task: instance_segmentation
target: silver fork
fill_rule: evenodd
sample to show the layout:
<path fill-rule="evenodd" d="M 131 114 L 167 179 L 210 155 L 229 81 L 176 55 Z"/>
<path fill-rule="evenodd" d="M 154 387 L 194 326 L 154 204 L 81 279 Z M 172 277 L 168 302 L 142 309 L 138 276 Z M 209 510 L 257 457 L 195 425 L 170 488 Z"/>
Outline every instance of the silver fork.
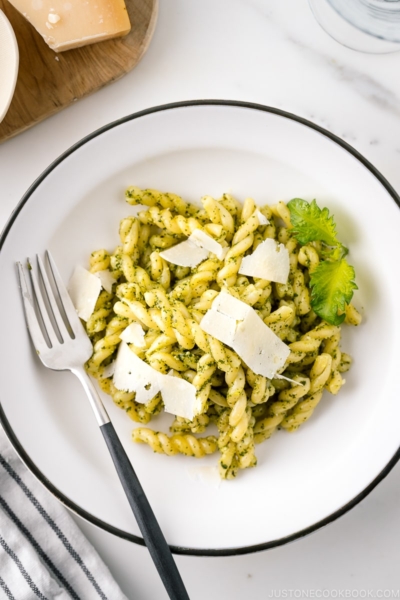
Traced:
<path fill-rule="evenodd" d="M 53 287 L 41 258 L 37 254 L 37 263 L 28 259 L 28 269 L 33 290 L 33 298 L 30 292 L 25 275 L 25 271 L 21 262 L 17 263 L 19 279 L 27 326 L 34 346 L 41 361 L 49 369 L 62 371 L 69 370 L 78 377 L 85 390 L 109 450 L 116 469 L 128 500 L 149 551 L 169 596 L 172 600 L 190 600 L 169 548 L 139 481 L 105 409 L 94 385 L 84 369 L 84 363 L 91 357 L 93 350 L 92 345 L 76 312 L 53 259 L 47 250 L 46 255 L 49 267 L 49 274 L 53 281 Z"/>

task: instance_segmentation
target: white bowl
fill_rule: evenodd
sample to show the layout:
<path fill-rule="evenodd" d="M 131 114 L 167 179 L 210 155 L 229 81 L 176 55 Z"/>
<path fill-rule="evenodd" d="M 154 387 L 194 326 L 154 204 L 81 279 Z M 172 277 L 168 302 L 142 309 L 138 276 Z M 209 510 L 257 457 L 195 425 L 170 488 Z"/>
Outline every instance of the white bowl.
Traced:
<path fill-rule="evenodd" d="M 19 61 L 19 54 L 17 42 L 14 32 L 10 23 L 4 13 L 0 9 L 0 100 L 0 123 L 4 118 L 10 105 L 14 92 L 17 80 Z"/>
<path fill-rule="evenodd" d="M 400 456 L 399 348 L 398 335 L 400 328 L 398 260 L 400 253 L 400 200 L 380 173 L 345 142 L 306 120 L 272 108 L 241 103 L 208 101 L 157 107 L 115 122 L 85 138 L 50 165 L 26 193 L 0 238 L 1 307 L 0 418 L 17 451 L 40 480 L 70 508 L 100 527 L 140 543 L 140 534 L 80 383 L 69 373 L 55 373 L 43 367 L 28 339 L 17 282 L 15 263 L 49 247 L 66 281 L 77 264 L 86 265 L 91 250 L 117 246 L 119 220 L 134 210 L 124 202 L 124 189 L 130 184 L 175 192 L 194 202 L 206 193 L 218 197 L 226 190 L 242 200 L 249 195 L 261 204 L 302 197 L 328 207 L 336 217 L 339 239 L 350 248 L 349 260 L 356 270 L 358 287 L 353 301 L 365 314 L 360 328 L 344 327 L 343 348 L 355 358 L 345 385 L 336 398 L 327 393 L 311 419 L 292 435 L 282 430 L 257 447 L 258 467 L 243 471 L 235 481 L 223 481 L 219 488 L 193 477 L 193 466 L 217 464 L 216 455 L 197 461 L 191 457 L 155 455 L 149 447 L 131 442 L 131 431 L 135 425 L 106 395 L 104 402 L 170 545 L 178 552 L 213 555 L 243 553 L 282 544 L 330 522 L 359 502 L 388 472 Z M 149 425 L 167 432 L 173 416 L 161 415 Z"/>

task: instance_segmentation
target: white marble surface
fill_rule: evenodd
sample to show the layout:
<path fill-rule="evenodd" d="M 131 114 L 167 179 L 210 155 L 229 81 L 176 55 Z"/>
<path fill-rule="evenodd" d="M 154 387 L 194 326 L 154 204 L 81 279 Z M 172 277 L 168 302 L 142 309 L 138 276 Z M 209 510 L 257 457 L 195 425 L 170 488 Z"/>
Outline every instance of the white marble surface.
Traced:
<path fill-rule="evenodd" d="M 0 225 L 3 225 L 25 190 L 50 162 L 77 140 L 108 122 L 141 109 L 168 102 L 188 99 L 213 98 L 245 100 L 274 106 L 299 114 L 329 129 L 352 144 L 378 168 L 400 193 L 400 80 L 399 76 L 400 54 L 375 56 L 359 54 L 340 46 L 323 32 L 314 20 L 306 0 L 228 0 L 193 2 L 185 0 L 165 0 L 161 2 L 158 25 L 150 48 L 139 66 L 123 79 L 30 130 L 0 147 Z M 286 546 L 249 556 L 224 558 L 176 557 L 192 599 L 264 600 L 275 597 L 352 597 L 398 597 L 400 585 L 398 570 L 400 555 L 400 468 L 399 464 L 368 498 L 341 519 L 308 537 Z M 145 550 L 97 529 L 77 518 L 78 523 L 104 559 L 130 600 L 160 600 L 166 596 Z"/>

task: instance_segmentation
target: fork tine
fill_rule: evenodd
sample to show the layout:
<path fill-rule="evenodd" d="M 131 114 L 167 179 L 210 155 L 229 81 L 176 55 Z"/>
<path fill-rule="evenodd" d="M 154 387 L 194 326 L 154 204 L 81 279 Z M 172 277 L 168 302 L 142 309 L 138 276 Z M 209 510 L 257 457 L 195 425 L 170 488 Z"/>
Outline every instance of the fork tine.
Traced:
<path fill-rule="evenodd" d="M 52 348 L 60 343 L 56 333 L 53 325 L 49 317 L 48 311 L 44 302 L 41 289 L 40 288 L 37 270 L 36 265 L 33 263 L 35 262 L 28 257 L 29 267 L 29 273 L 37 302 L 38 308 L 42 319 L 46 333 L 50 341 Z"/>
<path fill-rule="evenodd" d="M 38 268 L 42 278 L 43 284 L 51 309 L 53 316 L 63 340 L 63 341 L 67 341 L 71 336 L 68 331 L 64 322 L 58 306 L 54 296 L 53 290 L 50 283 L 42 260 L 38 254 L 37 256 Z"/>
<path fill-rule="evenodd" d="M 67 318 L 74 334 L 77 335 L 82 332 L 87 335 L 81 322 L 78 316 L 75 308 L 64 284 L 55 262 L 50 252 L 47 249 L 45 253 L 46 254 L 53 276 Z"/>
<path fill-rule="evenodd" d="M 23 302 L 27 327 L 36 350 L 38 354 L 45 352 L 48 348 L 37 319 L 33 304 L 33 301 L 26 281 L 24 269 L 21 262 L 17 262 L 18 274 L 21 294 Z"/>

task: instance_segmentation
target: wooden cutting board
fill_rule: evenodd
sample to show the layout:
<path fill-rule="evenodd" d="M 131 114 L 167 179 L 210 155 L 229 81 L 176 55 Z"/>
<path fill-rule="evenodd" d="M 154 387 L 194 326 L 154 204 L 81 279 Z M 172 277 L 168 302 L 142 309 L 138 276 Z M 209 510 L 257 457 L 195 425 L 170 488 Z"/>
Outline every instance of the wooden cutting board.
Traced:
<path fill-rule="evenodd" d="M 90 94 L 111 82 L 117 80 L 135 67 L 147 49 L 154 31 L 157 17 L 158 0 L 125 0 L 132 27 L 131 31 L 127 36 L 60 53 L 56 53 L 48 47 L 39 34 L 7 0 L 0 0 L 0 7 L 11 22 L 18 42 L 20 57 L 19 73 L 15 93 L 9 110 L 5 118 L 0 124 L 0 143 L 14 136 L 66 107 L 77 100 Z"/>

